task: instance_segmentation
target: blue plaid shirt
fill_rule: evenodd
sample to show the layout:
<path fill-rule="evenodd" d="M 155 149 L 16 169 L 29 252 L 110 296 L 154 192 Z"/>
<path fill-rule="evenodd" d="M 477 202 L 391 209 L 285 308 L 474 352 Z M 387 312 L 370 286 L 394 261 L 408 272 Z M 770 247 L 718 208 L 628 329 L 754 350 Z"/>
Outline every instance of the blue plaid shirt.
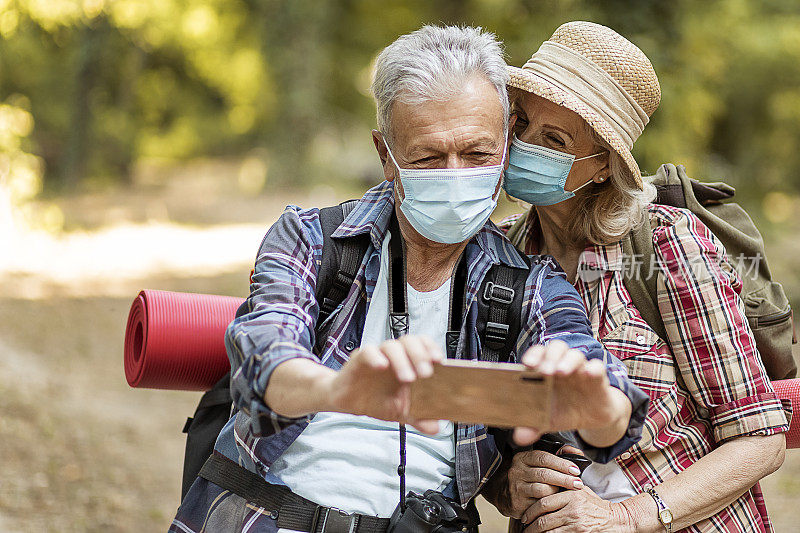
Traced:
<path fill-rule="evenodd" d="M 348 359 L 349 353 L 359 345 L 367 311 L 380 269 L 380 248 L 394 208 L 393 183 L 384 182 L 368 191 L 333 234 L 333 238 L 369 234 L 371 241 L 350 292 L 331 320 L 335 321 L 319 358 L 311 353 L 316 339 L 314 332 L 319 310 L 315 295 L 317 271 L 320 267 L 323 239 L 318 210 L 290 206 L 268 232 L 260 248 L 252 280 L 250 296 L 226 332 L 226 343 L 232 369 L 231 392 L 238 412 L 222 430 L 215 449 L 274 484 L 282 482 L 269 472 L 270 465 L 283 453 L 308 424 L 308 417 L 293 419 L 276 414 L 263 400 L 272 371 L 280 364 L 293 358 L 307 358 L 338 370 Z M 582 301 L 552 257 L 534 257 L 530 269 L 495 224 L 488 221 L 467 245 L 467 305 L 458 358 L 473 360 L 482 359 L 477 326 L 477 292 L 491 265 L 498 263 L 529 270 L 522 309 L 523 321 L 514 356 L 518 358 L 530 346 L 559 339 L 584 352 L 588 358 L 604 358 L 610 384 L 625 393 L 634 408 L 626 434 L 612 447 L 597 449 L 582 443 L 586 452 L 594 459 L 605 463 L 639 440 L 647 406 L 647 396 L 628 381 L 625 367 L 594 339 Z M 456 479 L 448 492 L 465 504 L 473 499 L 502 460 L 493 436 L 481 425 L 456 424 Z M 173 531 L 196 531 L 205 524 L 207 531 L 215 510 L 225 507 L 226 492 L 199 477 L 186 497 L 173 524 Z M 249 505 L 243 523 L 265 521 L 261 531 L 273 531 L 268 512 Z"/>

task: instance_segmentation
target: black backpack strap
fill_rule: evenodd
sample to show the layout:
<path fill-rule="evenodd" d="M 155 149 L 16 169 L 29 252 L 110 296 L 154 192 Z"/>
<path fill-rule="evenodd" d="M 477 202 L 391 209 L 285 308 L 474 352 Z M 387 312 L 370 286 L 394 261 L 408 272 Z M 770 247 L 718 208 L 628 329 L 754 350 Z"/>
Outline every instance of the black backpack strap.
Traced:
<path fill-rule="evenodd" d="M 507 362 L 513 360 L 515 348 L 521 328 L 522 303 L 529 269 L 517 268 L 501 264 L 495 264 L 490 269 L 483 281 L 478 293 L 478 318 L 477 325 L 482 345 L 482 360 L 494 362 Z"/>
<path fill-rule="evenodd" d="M 197 476 L 201 468 L 212 452 L 218 435 L 231 416 L 232 402 L 229 386 L 230 371 L 209 390 L 204 393 L 192 417 L 188 418 L 183 429 L 187 436 L 185 451 L 181 498 L 183 499 Z"/>
<path fill-rule="evenodd" d="M 323 242 L 321 266 L 317 276 L 316 295 L 320 310 L 317 324 L 323 324 L 349 292 L 354 280 L 363 255 L 360 244 L 361 240 L 351 239 L 335 239 L 330 236 L 336 230 L 359 201 L 351 200 L 338 205 L 320 209 L 319 217 L 323 235 Z"/>
<path fill-rule="evenodd" d="M 257 474 L 248 470 L 216 451 L 209 458 L 203 466 L 199 474 L 203 478 L 233 493 L 263 509 L 276 520 L 278 528 L 313 533 L 320 531 L 363 533 L 386 533 L 390 519 L 358 514 L 347 514 L 337 509 L 321 506 L 294 493 L 287 486 L 270 484 Z"/>
<path fill-rule="evenodd" d="M 319 307 L 319 314 L 315 329 L 315 340 L 314 353 L 319 353 L 323 348 L 332 324 L 331 316 L 348 294 L 354 282 L 364 256 L 370 244 L 369 233 L 347 238 L 332 238 L 332 234 L 355 207 L 359 200 L 350 200 L 339 205 L 320 209 L 320 222 L 323 234 L 322 256 L 317 278 L 315 294 Z"/>

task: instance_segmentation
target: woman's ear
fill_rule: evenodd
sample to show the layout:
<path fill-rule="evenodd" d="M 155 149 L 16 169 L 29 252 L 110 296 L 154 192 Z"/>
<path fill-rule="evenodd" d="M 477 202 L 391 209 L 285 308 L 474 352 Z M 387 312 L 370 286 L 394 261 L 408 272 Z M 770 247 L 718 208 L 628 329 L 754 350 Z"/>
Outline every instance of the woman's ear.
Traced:
<path fill-rule="evenodd" d="M 385 180 L 390 182 L 394 180 L 395 174 L 393 165 L 388 164 L 388 149 L 382 134 L 377 130 L 373 129 L 372 132 L 373 143 L 379 156 L 384 173 Z"/>
<path fill-rule="evenodd" d="M 592 179 L 595 183 L 603 183 L 609 180 L 611 175 L 610 162 L 611 153 L 607 151 L 602 155 L 598 156 L 596 159 L 598 164 L 593 176 Z"/>

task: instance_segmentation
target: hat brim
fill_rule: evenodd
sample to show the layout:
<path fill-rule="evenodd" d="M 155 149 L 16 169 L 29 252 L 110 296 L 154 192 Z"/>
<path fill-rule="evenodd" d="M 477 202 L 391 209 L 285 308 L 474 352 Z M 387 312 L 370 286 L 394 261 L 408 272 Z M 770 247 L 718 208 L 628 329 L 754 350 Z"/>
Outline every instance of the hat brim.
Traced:
<path fill-rule="evenodd" d="M 621 137 L 614 130 L 605 119 L 575 96 L 524 69 L 508 65 L 509 78 L 508 86 L 538 95 L 560 106 L 567 108 L 581 116 L 611 147 L 621 158 L 627 170 L 640 190 L 644 190 L 640 169 L 632 154 Z"/>

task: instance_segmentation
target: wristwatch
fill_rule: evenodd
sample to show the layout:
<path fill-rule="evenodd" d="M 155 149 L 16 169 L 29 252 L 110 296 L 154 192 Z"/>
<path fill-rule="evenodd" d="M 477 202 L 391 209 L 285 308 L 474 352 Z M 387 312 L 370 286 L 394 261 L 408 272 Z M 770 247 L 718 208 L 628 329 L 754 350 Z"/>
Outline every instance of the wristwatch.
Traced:
<path fill-rule="evenodd" d="M 658 512 L 658 521 L 664 526 L 666 533 L 672 533 L 672 529 L 673 515 L 671 511 L 654 488 L 648 488 L 647 492 L 654 500 L 657 506 Z"/>

